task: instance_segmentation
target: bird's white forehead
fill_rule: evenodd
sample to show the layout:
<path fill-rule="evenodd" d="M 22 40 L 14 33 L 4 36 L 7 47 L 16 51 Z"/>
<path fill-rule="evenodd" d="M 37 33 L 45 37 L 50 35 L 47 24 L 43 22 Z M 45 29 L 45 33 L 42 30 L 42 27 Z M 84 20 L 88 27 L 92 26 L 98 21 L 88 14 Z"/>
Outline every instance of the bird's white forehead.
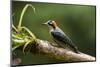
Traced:
<path fill-rule="evenodd" d="M 51 24 L 56 21 L 50 20 L 46 22 Z"/>

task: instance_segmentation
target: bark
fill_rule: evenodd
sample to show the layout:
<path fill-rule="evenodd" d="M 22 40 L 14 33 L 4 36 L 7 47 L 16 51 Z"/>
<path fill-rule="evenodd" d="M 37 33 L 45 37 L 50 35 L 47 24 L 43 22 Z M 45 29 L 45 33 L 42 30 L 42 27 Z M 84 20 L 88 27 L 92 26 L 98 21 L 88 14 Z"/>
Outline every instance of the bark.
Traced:
<path fill-rule="evenodd" d="M 72 51 L 71 50 L 58 47 L 52 46 L 54 44 L 47 41 L 42 40 L 38 40 L 37 43 L 36 48 L 37 46 L 37 49 L 39 52 L 40 53 L 48 56 L 56 59 L 65 61 L 66 62 L 75 62 L 88 61 L 95 61 L 95 57 L 85 54 L 81 52 L 79 54 L 75 53 Z"/>

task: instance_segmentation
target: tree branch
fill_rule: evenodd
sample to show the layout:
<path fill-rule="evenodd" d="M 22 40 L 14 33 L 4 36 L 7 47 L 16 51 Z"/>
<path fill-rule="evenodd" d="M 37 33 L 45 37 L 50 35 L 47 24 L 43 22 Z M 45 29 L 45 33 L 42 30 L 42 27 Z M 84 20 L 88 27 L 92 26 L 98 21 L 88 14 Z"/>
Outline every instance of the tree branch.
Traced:
<path fill-rule="evenodd" d="M 68 49 L 65 49 L 52 46 L 52 43 L 50 43 L 47 41 L 41 40 L 36 41 L 38 42 L 36 48 L 37 46 L 37 49 L 39 52 L 40 53 L 48 56 L 56 59 L 62 60 L 68 62 L 72 62 L 85 61 L 95 61 L 95 57 L 93 57 L 91 56 L 80 52 L 79 54 L 75 53 Z"/>

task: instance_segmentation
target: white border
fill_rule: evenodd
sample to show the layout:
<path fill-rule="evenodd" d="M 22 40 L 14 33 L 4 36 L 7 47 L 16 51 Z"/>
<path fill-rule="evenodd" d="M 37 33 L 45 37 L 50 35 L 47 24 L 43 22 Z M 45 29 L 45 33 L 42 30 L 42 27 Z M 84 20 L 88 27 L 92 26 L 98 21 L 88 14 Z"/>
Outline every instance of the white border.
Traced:
<path fill-rule="evenodd" d="M 14 0 L 17 1 L 30 1 L 39 2 L 43 2 L 56 3 L 65 3 L 69 4 L 67 3 L 72 4 L 78 4 L 91 5 L 96 5 L 95 1 L 96 2 L 97 1 L 85 0 L 81 1 L 83 0 Z"/>
<path fill-rule="evenodd" d="M 0 0 L 0 67 L 5 67 L 10 65 L 10 1 L 8 0 Z"/>
<path fill-rule="evenodd" d="M 0 0 L 0 67 L 6 67 L 10 66 L 10 0 Z M 96 26 L 97 30 L 97 58 L 96 56 L 97 61 L 95 62 L 90 62 L 76 63 L 59 64 L 47 65 L 40 65 L 36 67 L 41 67 L 39 66 L 44 67 L 48 67 L 46 66 L 50 67 L 54 66 L 52 67 L 58 67 L 56 66 L 61 67 L 67 67 L 65 66 L 70 67 L 76 67 L 74 66 L 81 67 L 86 67 L 84 66 L 89 67 L 87 66 L 95 67 L 99 67 L 100 61 L 100 51 L 99 53 L 100 49 L 100 25 L 99 27 L 100 23 L 100 0 L 25 0 L 23 1 L 28 1 L 43 2 L 58 3 L 77 4 L 92 5 L 96 5 L 97 9 L 96 13 L 97 11 L 97 17 L 96 15 L 97 21 L 96 20 L 97 25 L 96 23 L 97 27 Z M 31 66 L 26 66 L 29 67 Z"/>

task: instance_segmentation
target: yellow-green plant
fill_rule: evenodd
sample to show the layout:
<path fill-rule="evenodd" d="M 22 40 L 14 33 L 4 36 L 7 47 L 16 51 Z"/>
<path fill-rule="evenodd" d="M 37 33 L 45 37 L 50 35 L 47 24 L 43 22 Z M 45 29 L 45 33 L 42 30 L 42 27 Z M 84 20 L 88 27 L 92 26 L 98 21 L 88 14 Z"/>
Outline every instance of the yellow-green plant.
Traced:
<path fill-rule="evenodd" d="M 34 6 L 33 6 L 30 4 L 26 4 L 21 13 L 18 26 L 16 28 L 12 23 L 12 51 L 13 51 L 17 48 L 21 46 L 23 46 L 23 53 L 25 49 L 29 44 L 33 43 L 34 45 L 36 42 L 36 37 L 35 36 L 27 27 L 23 26 L 22 27 L 22 23 L 23 17 L 28 7 L 31 7 L 35 13 L 35 9 Z"/>

